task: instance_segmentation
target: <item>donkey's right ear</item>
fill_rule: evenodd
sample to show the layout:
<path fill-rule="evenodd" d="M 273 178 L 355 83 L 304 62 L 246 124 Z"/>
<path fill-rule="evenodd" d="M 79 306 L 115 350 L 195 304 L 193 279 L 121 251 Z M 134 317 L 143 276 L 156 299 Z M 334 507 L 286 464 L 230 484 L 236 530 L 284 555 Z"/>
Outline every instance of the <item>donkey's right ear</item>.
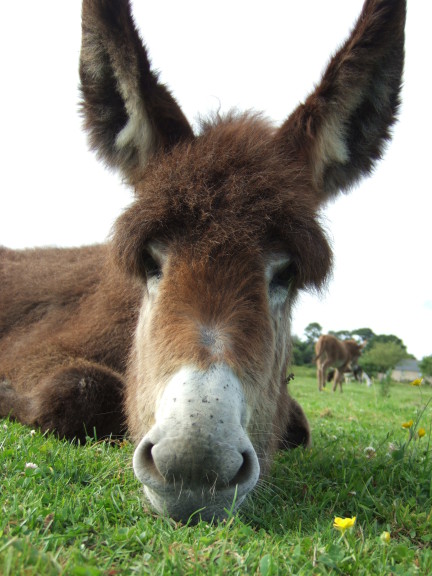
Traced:
<path fill-rule="evenodd" d="M 82 42 L 80 60 L 80 73 L 84 126 L 89 135 L 90 145 L 109 167 L 121 170 L 126 178 L 132 179 L 135 171 L 145 165 L 151 155 L 161 149 L 168 149 L 179 142 L 193 138 L 193 131 L 177 103 L 166 87 L 158 82 L 157 74 L 151 69 L 147 54 L 133 21 L 129 0 L 83 0 L 82 11 Z"/>

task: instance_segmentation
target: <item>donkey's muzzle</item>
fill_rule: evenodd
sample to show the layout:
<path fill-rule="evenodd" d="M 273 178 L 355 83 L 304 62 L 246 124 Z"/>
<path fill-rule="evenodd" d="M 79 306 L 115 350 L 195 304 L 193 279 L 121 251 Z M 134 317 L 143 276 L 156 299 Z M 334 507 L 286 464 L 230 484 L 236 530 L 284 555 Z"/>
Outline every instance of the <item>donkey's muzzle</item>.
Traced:
<path fill-rule="evenodd" d="M 258 458 L 245 430 L 246 408 L 240 382 L 226 365 L 217 365 L 205 373 L 191 369 L 183 369 L 172 378 L 163 395 L 156 417 L 156 423 L 139 444 L 134 455 L 134 472 L 143 484 L 148 498 L 158 512 L 167 514 L 177 520 L 187 521 L 191 515 L 198 511 L 203 519 L 207 520 L 224 518 L 229 510 L 236 509 L 255 485 L 259 476 Z"/>

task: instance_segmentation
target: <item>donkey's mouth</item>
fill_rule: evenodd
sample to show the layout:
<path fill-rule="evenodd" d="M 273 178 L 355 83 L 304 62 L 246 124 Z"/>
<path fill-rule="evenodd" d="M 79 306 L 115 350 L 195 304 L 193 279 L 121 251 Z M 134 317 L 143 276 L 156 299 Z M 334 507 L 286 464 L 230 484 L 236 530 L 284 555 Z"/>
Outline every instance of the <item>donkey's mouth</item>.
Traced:
<path fill-rule="evenodd" d="M 185 483 L 180 479 L 175 482 L 166 482 L 161 483 L 154 479 L 144 483 L 144 492 L 154 509 L 161 514 L 167 515 L 177 521 L 195 523 L 200 519 L 206 522 L 220 521 L 226 518 L 231 514 L 236 512 L 248 494 L 254 489 L 259 477 L 260 469 L 255 452 L 252 450 L 242 453 L 243 462 L 234 478 L 228 482 L 220 482 L 215 477 L 213 482 L 208 476 L 205 483 L 191 485 Z"/>
<path fill-rule="evenodd" d="M 155 491 L 147 486 L 144 486 L 144 492 L 150 503 L 157 513 L 171 517 L 173 520 L 190 524 L 196 524 L 201 520 L 207 522 L 218 522 L 228 518 L 231 514 L 236 513 L 249 491 L 240 494 L 238 487 L 212 490 L 207 487 L 203 487 L 195 490 L 188 489 L 167 490 L 162 494 Z"/>
<path fill-rule="evenodd" d="M 260 474 L 260 468 L 257 456 L 251 445 L 239 454 L 241 463 L 237 465 L 237 472 L 229 479 L 222 473 L 218 475 L 214 470 L 207 467 L 203 459 L 201 466 L 196 466 L 193 475 L 190 469 L 187 475 L 187 468 L 183 468 L 184 476 L 170 472 L 162 475 L 151 456 L 152 446 L 145 437 L 136 450 L 134 461 L 135 473 L 144 486 L 144 492 L 155 511 L 161 514 L 169 516 L 177 521 L 188 522 L 195 522 L 201 519 L 207 522 L 215 520 L 219 521 L 236 512 L 248 494 L 254 489 Z M 225 450 L 225 463 L 230 460 L 230 450 Z M 196 474 L 199 468 L 200 474 Z M 205 469 L 209 470 L 206 474 Z"/>

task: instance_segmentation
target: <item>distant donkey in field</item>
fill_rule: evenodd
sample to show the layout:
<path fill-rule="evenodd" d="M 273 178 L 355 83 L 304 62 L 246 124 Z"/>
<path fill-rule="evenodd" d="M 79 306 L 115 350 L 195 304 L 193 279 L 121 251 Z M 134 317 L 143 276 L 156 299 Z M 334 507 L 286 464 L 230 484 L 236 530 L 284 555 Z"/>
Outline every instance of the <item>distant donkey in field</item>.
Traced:
<path fill-rule="evenodd" d="M 315 346 L 315 356 L 317 367 L 318 387 L 320 392 L 325 387 L 328 379 L 327 372 L 328 368 L 333 368 L 333 391 L 336 391 L 338 384 L 342 393 L 342 382 L 346 373 L 351 372 L 355 374 L 355 370 L 358 368 L 357 363 L 366 342 L 359 344 L 355 339 L 341 340 L 331 335 L 321 335 L 318 340 Z"/>
<path fill-rule="evenodd" d="M 20 422 L 82 441 L 96 429 L 99 437 L 128 432 L 137 445 L 132 466 L 154 508 L 184 522 L 199 508 L 202 519 L 224 518 L 227 508 L 237 508 L 269 469 L 276 449 L 309 445 L 309 426 L 301 407 L 288 394 L 286 383 L 291 306 L 300 288 L 322 286 L 331 266 L 331 250 L 317 218 L 322 205 L 369 173 L 385 146 L 398 109 L 404 51 L 405 0 L 368 0 L 349 38 L 331 60 L 316 90 L 277 128 L 257 113 L 231 114 L 204 122 L 196 135 L 170 92 L 158 81 L 134 25 L 128 0 L 84 0 L 82 14 L 82 46 L 80 68 L 83 112 L 91 146 L 108 166 L 119 170 L 135 191 L 135 200 L 117 221 L 108 244 L 76 249 L 0 250 L 0 417 L 9 415 Z"/>

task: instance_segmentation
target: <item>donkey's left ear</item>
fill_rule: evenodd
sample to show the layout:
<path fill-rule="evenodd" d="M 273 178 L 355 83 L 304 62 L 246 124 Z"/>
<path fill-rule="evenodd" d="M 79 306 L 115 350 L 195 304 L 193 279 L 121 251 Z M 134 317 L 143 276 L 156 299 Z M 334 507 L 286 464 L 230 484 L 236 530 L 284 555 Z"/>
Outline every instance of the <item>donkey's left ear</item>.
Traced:
<path fill-rule="evenodd" d="M 278 131 L 277 137 L 290 158 L 309 168 L 319 204 L 356 183 L 361 176 L 370 172 L 376 160 L 380 158 L 386 142 L 390 137 L 390 129 L 395 120 L 399 105 L 404 56 L 404 30 L 406 14 L 406 0 L 366 0 L 361 14 L 349 38 L 331 60 L 320 83 L 306 101 L 295 110 Z"/>
<path fill-rule="evenodd" d="M 129 0 L 83 0 L 82 11 L 82 43 L 80 59 L 80 74 L 82 98 L 82 109 L 91 147 L 97 151 L 99 156 L 110 167 L 120 169 L 126 178 L 131 179 L 136 169 L 144 166 L 150 156 L 160 149 L 167 149 L 181 141 L 193 138 L 192 129 L 177 103 L 166 87 L 159 82 L 157 75 L 151 68 L 147 54 L 133 21 Z"/>

